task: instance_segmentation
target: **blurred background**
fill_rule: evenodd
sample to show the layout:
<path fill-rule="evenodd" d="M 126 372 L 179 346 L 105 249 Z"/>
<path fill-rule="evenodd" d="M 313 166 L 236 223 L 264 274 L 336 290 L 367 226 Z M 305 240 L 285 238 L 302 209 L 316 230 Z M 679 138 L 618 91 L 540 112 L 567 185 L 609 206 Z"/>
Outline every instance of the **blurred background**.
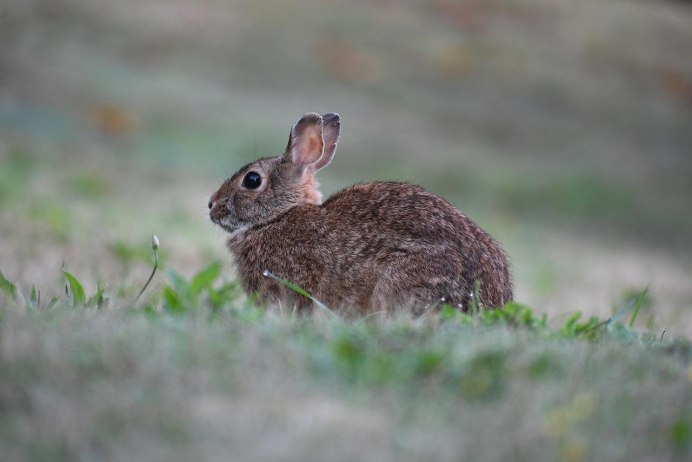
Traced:
<path fill-rule="evenodd" d="M 291 124 L 305 111 L 341 113 L 342 135 L 336 159 L 319 177 L 326 194 L 355 182 L 377 179 L 408 180 L 441 194 L 497 237 L 513 260 L 517 299 L 557 318 L 575 310 L 606 316 L 631 293 L 649 287 L 646 317 L 674 332 L 692 332 L 692 5 L 688 2 L 645 0 L 437 0 L 425 2 L 389 0 L 326 1 L 132 0 L 1 0 L 0 17 L 0 269 L 26 291 L 34 285 L 48 293 L 61 291 L 63 265 L 88 283 L 90 293 L 100 281 L 123 298 L 138 290 L 150 269 L 150 234 L 161 238 L 165 267 L 190 275 L 214 259 L 222 259 L 230 276 L 233 271 L 223 232 L 208 222 L 206 201 L 224 179 L 249 160 L 283 151 Z"/>

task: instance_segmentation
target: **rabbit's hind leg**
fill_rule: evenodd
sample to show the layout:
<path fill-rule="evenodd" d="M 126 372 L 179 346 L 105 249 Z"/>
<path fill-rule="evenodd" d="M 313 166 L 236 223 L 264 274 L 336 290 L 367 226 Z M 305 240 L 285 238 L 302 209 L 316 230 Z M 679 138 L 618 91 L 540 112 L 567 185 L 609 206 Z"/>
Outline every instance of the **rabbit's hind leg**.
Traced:
<path fill-rule="evenodd" d="M 458 305 L 462 310 L 465 304 L 461 294 L 465 293 L 462 282 L 451 274 L 449 263 L 443 259 L 422 259 L 416 255 L 412 255 L 389 264 L 378 279 L 371 296 L 371 306 L 390 311 L 404 309 L 416 309 L 445 304 Z"/>

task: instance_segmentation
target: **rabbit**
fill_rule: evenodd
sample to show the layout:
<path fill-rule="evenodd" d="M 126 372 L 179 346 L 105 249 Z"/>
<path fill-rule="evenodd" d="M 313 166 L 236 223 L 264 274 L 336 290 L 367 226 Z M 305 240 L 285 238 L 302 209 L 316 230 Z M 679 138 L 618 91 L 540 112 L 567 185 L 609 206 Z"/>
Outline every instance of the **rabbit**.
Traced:
<path fill-rule="evenodd" d="M 493 238 L 444 199 L 413 184 L 383 181 L 357 184 L 337 192 L 322 203 L 315 174 L 332 162 L 340 135 L 340 116 L 335 113 L 306 113 L 292 127 L 285 152 L 279 156 L 262 158 L 243 167 L 221 185 L 209 200 L 210 220 L 231 234 L 226 245 L 234 257 L 244 290 L 266 303 L 289 301 L 299 308 L 309 308 L 314 302 L 287 287 L 268 273 L 296 284 L 324 305 L 334 308 L 355 308 L 361 312 L 373 310 L 390 312 L 398 307 L 428 307 L 446 303 L 467 311 L 475 294 L 478 305 L 488 308 L 501 307 L 512 299 L 512 281 L 507 255 Z"/>

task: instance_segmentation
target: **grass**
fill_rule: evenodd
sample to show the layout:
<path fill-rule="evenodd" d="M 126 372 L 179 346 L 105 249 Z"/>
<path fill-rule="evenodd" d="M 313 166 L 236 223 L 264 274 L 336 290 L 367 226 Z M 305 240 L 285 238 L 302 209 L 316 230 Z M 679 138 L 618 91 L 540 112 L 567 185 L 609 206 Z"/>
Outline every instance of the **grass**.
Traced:
<path fill-rule="evenodd" d="M 89 295 L 77 277 L 64 269 L 65 294 L 46 301 L 34 287 L 26 297 L 17 285 L 0 276 L 5 306 L 0 311 L 0 442 L 4 460 L 316 460 L 501 460 L 687 460 L 692 450 L 690 393 L 692 344 L 685 338 L 664 338 L 660 330 L 635 328 L 637 315 L 648 294 L 633 292 L 610 319 L 582 318 L 579 312 L 557 323 L 519 303 L 510 304 L 503 310 L 465 314 L 443 305 L 416 318 L 407 312 L 389 315 L 336 317 L 322 309 L 308 315 L 263 308 L 244 296 L 236 282 L 222 279 L 220 263 L 213 263 L 188 279 L 169 269 L 167 284 L 158 290 L 148 288 L 138 303 L 111 303 L 102 286 Z"/>

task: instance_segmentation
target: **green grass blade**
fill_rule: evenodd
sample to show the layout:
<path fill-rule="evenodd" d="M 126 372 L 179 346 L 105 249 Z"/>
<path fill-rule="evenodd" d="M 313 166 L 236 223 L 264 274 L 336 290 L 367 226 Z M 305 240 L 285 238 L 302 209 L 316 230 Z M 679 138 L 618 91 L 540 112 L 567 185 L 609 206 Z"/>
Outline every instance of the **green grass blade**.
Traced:
<path fill-rule="evenodd" d="M 316 305 L 323 310 L 330 313 L 334 318 L 339 319 L 337 315 L 325 305 L 311 295 L 306 291 L 299 286 L 289 281 L 279 277 L 275 275 L 270 272 L 265 270 L 262 274 L 266 277 L 269 277 L 275 280 L 284 286 L 297 293 L 311 300 Z"/>
<path fill-rule="evenodd" d="M 82 285 L 77 278 L 67 271 L 63 270 L 63 272 L 68 282 L 72 296 L 73 300 L 73 306 L 84 306 L 86 302 L 86 297 L 84 289 Z"/>
<path fill-rule="evenodd" d="M 616 322 L 627 312 L 631 309 L 634 304 L 634 300 L 633 299 L 629 299 L 628 301 L 623 304 L 611 318 L 611 322 L 615 323 Z"/>
<path fill-rule="evenodd" d="M 648 287 L 647 287 L 637 295 L 634 305 L 634 310 L 630 319 L 629 326 L 631 328 L 633 327 L 638 315 L 640 310 L 643 305 L 645 300 L 648 293 Z"/>
<path fill-rule="evenodd" d="M 475 279 L 474 283 L 473 288 L 470 295 L 470 309 L 472 317 L 477 317 L 481 311 L 480 294 L 480 281 Z"/>
<path fill-rule="evenodd" d="M 40 303 L 40 299 L 38 294 L 37 293 L 35 286 L 32 285 L 32 289 L 30 297 L 30 301 L 32 305 L 36 306 Z"/>
<path fill-rule="evenodd" d="M 645 304 L 648 293 L 648 287 L 642 291 L 635 294 L 627 298 L 623 304 L 611 318 L 612 323 L 616 322 L 632 309 L 633 309 L 628 326 L 632 328 L 636 320 L 640 310 Z"/>
<path fill-rule="evenodd" d="M 12 298 L 16 298 L 17 294 L 17 290 L 16 285 L 7 279 L 0 270 L 0 289 L 6 294 Z"/>

